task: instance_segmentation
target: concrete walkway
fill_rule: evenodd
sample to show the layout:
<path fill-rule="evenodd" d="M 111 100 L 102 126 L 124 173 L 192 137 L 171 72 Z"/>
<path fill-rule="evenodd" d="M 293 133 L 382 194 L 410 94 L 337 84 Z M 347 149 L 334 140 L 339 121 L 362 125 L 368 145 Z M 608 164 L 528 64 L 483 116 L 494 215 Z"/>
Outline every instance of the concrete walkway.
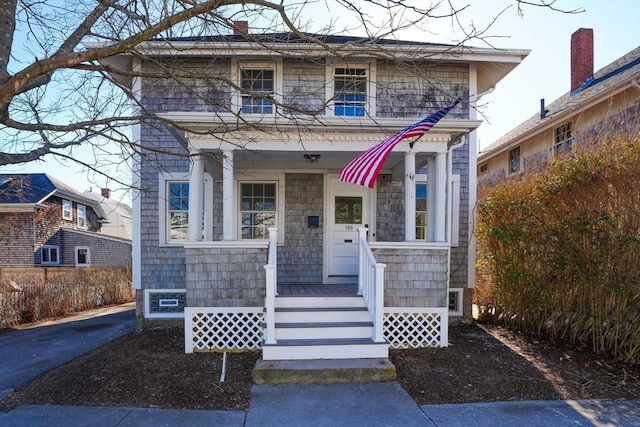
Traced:
<path fill-rule="evenodd" d="M 418 406 L 397 382 L 367 384 L 254 386 L 248 412 L 236 411 L 174 410 L 131 408 L 26 405 L 6 413 L 0 413 L 0 426 L 16 427 L 27 426 L 154 426 L 234 426 L 243 427 L 266 426 L 436 426 L 440 427 L 467 426 L 480 427 L 487 426 L 621 426 L 640 427 L 640 400 L 540 401 Z M 87 312 L 61 320 L 13 331 L 0 335 L 0 398 L 39 375 L 134 329 L 134 315 L 133 304 Z"/>

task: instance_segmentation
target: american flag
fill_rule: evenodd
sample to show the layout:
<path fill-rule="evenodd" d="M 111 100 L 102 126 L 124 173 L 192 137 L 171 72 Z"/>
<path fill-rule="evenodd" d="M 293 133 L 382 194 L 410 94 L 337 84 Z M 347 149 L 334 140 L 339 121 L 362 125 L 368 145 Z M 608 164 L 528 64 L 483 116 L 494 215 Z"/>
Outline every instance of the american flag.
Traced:
<path fill-rule="evenodd" d="M 428 131 L 441 119 L 461 101 L 458 98 L 455 102 L 420 121 L 411 125 L 379 143 L 361 154 L 349 163 L 340 173 L 339 180 L 343 182 L 349 182 L 362 185 L 366 187 L 372 188 L 379 173 L 383 165 L 393 148 L 401 141 L 407 138 L 419 137 Z"/>

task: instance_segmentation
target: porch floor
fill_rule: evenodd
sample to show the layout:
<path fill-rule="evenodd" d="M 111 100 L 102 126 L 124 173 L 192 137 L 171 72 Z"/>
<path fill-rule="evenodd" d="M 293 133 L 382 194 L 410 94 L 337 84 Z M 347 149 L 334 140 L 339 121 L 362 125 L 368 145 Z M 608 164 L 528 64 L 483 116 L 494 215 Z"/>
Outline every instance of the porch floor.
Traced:
<path fill-rule="evenodd" d="M 278 284 L 278 296 L 356 296 L 358 287 L 356 284 Z"/>

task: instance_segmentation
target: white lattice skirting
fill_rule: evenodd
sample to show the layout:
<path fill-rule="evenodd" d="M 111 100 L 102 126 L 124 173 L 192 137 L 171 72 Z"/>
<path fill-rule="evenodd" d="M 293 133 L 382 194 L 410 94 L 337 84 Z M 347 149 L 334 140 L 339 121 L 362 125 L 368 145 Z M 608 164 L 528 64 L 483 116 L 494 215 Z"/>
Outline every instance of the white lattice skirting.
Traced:
<path fill-rule="evenodd" d="M 448 347 L 448 308 L 419 308 L 397 307 L 385 307 L 384 312 L 384 336 L 389 341 L 391 348 Z"/>
<path fill-rule="evenodd" d="M 262 348 L 263 332 L 264 312 L 262 307 L 240 308 L 210 307 L 185 307 L 185 353 L 215 351 L 233 351 L 238 352 Z M 448 308 L 424 308 L 386 307 L 384 314 L 384 336 L 394 348 L 448 347 Z"/>
<path fill-rule="evenodd" d="M 263 319 L 264 315 L 262 307 L 238 308 L 208 307 L 185 307 L 185 353 L 190 353 L 202 351 L 233 351 L 238 352 L 260 348 L 263 340 Z"/>

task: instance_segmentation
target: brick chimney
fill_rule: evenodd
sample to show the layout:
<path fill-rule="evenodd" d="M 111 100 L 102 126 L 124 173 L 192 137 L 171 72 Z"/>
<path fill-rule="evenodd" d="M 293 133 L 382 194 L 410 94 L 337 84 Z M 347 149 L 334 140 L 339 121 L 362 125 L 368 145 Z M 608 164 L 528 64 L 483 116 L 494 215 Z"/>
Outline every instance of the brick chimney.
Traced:
<path fill-rule="evenodd" d="M 110 199 L 111 197 L 111 190 L 108 188 L 102 188 L 101 191 L 101 195 L 105 198 Z"/>
<path fill-rule="evenodd" d="M 247 35 L 249 31 L 249 28 L 248 21 L 234 21 L 233 26 L 234 31 L 234 35 Z"/>
<path fill-rule="evenodd" d="M 593 29 L 581 28 L 572 34 L 571 39 L 571 92 L 575 91 L 583 84 L 586 79 L 593 76 L 594 72 L 594 58 L 593 35 Z"/>

